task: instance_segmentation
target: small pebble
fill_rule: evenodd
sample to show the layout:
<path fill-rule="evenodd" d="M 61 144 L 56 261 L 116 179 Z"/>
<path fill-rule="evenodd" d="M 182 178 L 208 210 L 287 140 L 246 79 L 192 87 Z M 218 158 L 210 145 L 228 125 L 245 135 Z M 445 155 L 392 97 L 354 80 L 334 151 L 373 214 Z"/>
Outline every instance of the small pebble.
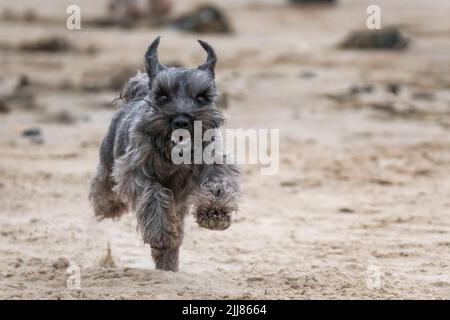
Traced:
<path fill-rule="evenodd" d="M 22 133 L 23 136 L 30 137 L 37 136 L 41 135 L 41 131 L 40 128 L 34 127 L 36 128 L 31 128 L 25 129 Z"/>

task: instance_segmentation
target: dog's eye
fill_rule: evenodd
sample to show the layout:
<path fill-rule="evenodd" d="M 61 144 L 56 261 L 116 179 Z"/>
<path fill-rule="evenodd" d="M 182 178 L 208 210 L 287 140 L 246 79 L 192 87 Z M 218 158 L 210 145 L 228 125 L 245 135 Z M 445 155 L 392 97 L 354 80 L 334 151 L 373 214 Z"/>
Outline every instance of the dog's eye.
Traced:
<path fill-rule="evenodd" d="M 203 105 L 207 104 L 208 100 L 207 97 L 204 96 L 204 95 L 200 95 L 195 98 L 195 100 L 201 105 Z"/>
<path fill-rule="evenodd" d="M 157 102 L 164 103 L 168 101 L 168 96 L 165 94 L 160 94 L 158 95 L 157 95 L 156 99 L 159 101 Z"/>

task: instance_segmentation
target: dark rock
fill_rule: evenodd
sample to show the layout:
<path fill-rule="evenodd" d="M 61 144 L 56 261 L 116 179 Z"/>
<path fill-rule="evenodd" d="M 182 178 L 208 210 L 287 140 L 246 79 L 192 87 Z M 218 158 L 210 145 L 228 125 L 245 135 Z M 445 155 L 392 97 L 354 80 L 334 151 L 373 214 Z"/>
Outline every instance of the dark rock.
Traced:
<path fill-rule="evenodd" d="M 108 12 L 109 16 L 114 18 L 118 20 L 123 20 L 127 21 L 134 22 L 141 20 L 148 19 L 153 20 L 150 22 L 154 22 L 154 20 L 162 20 L 169 15 L 173 8 L 173 0 L 153 0 L 141 1 L 119 0 L 110 0 L 108 4 Z"/>
<path fill-rule="evenodd" d="M 54 36 L 52 37 L 48 37 L 21 43 L 18 48 L 21 50 L 26 51 L 47 52 L 49 53 L 70 51 L 74 49 L 73 45 L 66 39 L 62 37 Z"/>
<path fill-rule="evenodd" d="M 61 269 L 67 269 L 69 266 L 69 261 L 65 258 L 58 258 L 56 262 L 53 264 L 53 268 L 56 269 L 60 270 Z"/>
<path fill-rule="evenodd" d="M 24 130 L 22 133 L 23 136 L 30 137 L 40 136 L 41 135 L 41 131 L 40 128 L 34 127 L 33 128 L 29 128 Z"/>
<path fill-rule="evenodd" d="M 28 76 L 24 74 L 20 75 L 16 88 L 16 90 L 25 87 L 29 86 L 31 83 L 31 82 Z"/>
<path fill-rule="evenodd" d="M 387 84 L 386 87 L 387 91 L 395 95 L 399 95 L 397 94 L 400 92 L 401 88 L 399 84 L 393 83 L 389 83 L 391 84 Z"/>
<path fill-rule="evenodd" d="M 136 23 L 132 20 L 124 18 L 123 18 L 101 17 L 85 21 L 85 24 L 92 27 L 99 28 L 104 28 L 117 27 L 127 29 L 134 27 Z"/>
<path fill-rule="evenodd" d="M 341 213 L 354 213 L 355 211 L 354 209 L 347 207 L 342 207 L 337 210 Z"/>
<path fill-rule="evenodd" d="M 407 48 L 409 41 L 400 31 L 397 27 L 388 27 L 383 29 L 368 30 L 354 31 L 349 34 L 346 38 L 339 46 L 344 49 L 396 49 L 398 50 Z"/>
<path fill-rule="evenodd" d="M 350 93 L 353 95 L 365 93 L 372 93 L 374 89 L 372 85 L 355 85 L 350 88 Z"/>
<path fill-rule="evenodd" d="M 299 76 L 304 79 L 308 79 L 313 78 L 317 76 L 313 71 L 305 71 L 301 72 Z"/>
<path fill-rule="evenodd" d="M 6 9 L 2 11 L 0 15 L 2 20 L 4 21 L 8 21 L 21 22 L 30 23 L 34 22 L 38 20 L 38 17 L 35 12 L 31 9 L 24 11 L 26 12 L 20 13 L 16 12 L 9 9 Z"/>
<path fill-rule="evenodd" d="M 198 8 L 191 12 L 183 15 L 174 20 L 171 24 L 176 28 L 185 31 L 193 32 L 198 33 L 213 33 L 228 34 L 232 32 L 232 29 L 229 21 L 222 9 L 212 5 L 202 5 L 198 7 Z"/>
<path fill-rule="evenodd" d="M 170 13 L 173 7 L 173 3 L 169 0 L 147 1 L 112 0 L 111 0 L 110 0 L 107 6 L 108 15 L 104 17 L 100 17 L 84 21 L 84 24 L 98 28 L 107 28 L 114 27 L 127 29 L 142 26 L 162 26 L 167 21 L 167 17 Z"/>

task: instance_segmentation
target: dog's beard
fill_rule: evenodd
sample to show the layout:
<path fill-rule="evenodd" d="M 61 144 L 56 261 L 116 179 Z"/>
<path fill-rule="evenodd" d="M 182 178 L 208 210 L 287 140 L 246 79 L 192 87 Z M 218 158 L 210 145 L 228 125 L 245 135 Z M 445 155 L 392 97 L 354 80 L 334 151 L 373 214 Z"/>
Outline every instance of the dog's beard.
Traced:
<path fill-rule="evenodd" d="M 211 108 L 206 108 L 201 111 L 194 114 L 194 119 L 201 122 L 201 131 L 197 133 L 202 135 L 199 137 L 194 137 L 194 128 L 192 127 L 188 130 L 189 134 L 179 135 L 181 134 L 174 135 L 174 131 L 171 127 L 171 119 L 175 116 L 159 111 L 153 112 L 146 128 L 147 133 L 151 136 L 152 142 L 155 148 L 166 160 L 171 161 L 172 151 L 175 147 L 183 149 L 185 153 L 190 144 L 191 156 L 193 157 L 196 148 L 202 149 L 202 153 L 204 149 L 210 142 L 203 141 L 203 135 L 206 130 L 219 128 L 223 124 L 224 120 L 222 112 L 213 107 Z M 195 145 L 196 141 L 199 145 Z"/>
<path fill-rule="evenodd" d="M 164 158 L 170 159 L 170 154 L 172 146 L 171 139 L 172 130 L 170 128 L 170 118 L 162 113 L 152 113 L 150 117 L 147 120 L 145 131 L 149 136 L 155 151 L 159 152 Z"/>
<path fill-rule="evenodd" d="M 147 127 L 147 132 L 151 138 L 151 140 L 155 150 L 166 160 L 172 162 L 172 152 L 174 148 L 182 149 L 185 153 L 187 148 L 190 146 L 192 156 L 193 155 L 195 146 L 194 145 L 193 130 L 189 130 L 189 135 L 173 135 L 174 131 L 170 127 L 170 117 L 165 117 L 164 115 L 160 115 L 154 117 L 149 123 Z"/>

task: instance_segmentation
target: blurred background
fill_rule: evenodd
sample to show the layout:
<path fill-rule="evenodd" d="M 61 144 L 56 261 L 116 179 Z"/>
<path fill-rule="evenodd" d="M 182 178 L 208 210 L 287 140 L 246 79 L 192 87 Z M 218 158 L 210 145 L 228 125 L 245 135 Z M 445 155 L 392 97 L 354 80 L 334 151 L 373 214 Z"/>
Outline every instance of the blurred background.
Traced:
<path fill-rule="evenodd" d="M 419 1 L 307 0 L 156 1 L 138 0 L 80 0 L 0 1 L 0 298 L 285 298 L 449 298 L 450 281 L 450 3 L 446 0 Z M 116 107 L 111 103 L 130 76 L 143 69 L 143 54 L 151 41 L 161 34 L 159 57 L 165 65 L 194 67 L 202 63 L 206 55 L 195 40 L 202 39 L 210 43 L 218 53 L 217 83 L 220 93 L 218 104 L 224 109 L 230 128 L 280 128 L 280 174 L 262 177 L 257 166 L 243 166 L 242 182 L 243 202 L 231 228 L 224 232 L 203 231 L 189 218 L 179 274 L 154 271 L 148 248 L 138 239 L 132 214 L 116 222 L 96 222 L 87 200 L 88 185 L 98 162 L 98 147 Z M 81 290 L 68 290 L 65 286 L 65 269 L 73 263 L 81 268 Z M 366 27 L 368 5 L 380 6 L 382 30 L 370 30 Z M 69 30 L 66 26 L 70 4 L 81 8 L 81 30 Z"/>

